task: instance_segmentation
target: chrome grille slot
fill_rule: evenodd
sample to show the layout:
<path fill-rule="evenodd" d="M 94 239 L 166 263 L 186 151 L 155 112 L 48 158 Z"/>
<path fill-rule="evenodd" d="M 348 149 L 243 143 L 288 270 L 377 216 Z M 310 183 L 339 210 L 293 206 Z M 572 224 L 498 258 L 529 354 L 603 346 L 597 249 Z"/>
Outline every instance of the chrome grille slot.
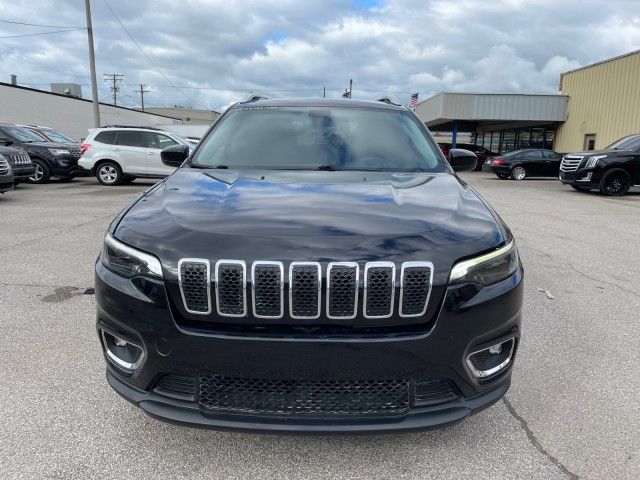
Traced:
<path fill-rule="evenodd" d="M 10 157 L 13 163 L 18 164 L 28 164 L 32 163 L 30 157 L 26 154 L 22 154 L 18 155 L 15 155 Z"/>
<path fill-rule="evenodd" d="M 259 261 L 252 264 L 252 281 L 253 313 L 256 318 L 281 318 L 283 314 L 284 303 L 283 299 L 284 273 L 284 268 L 282 262 Z"/>
<path fill-rule="evenodd" d="M 400 307 L 400 317 L 415 317 L 423 315 L 426 311 L 431 290 L 433 275 L 433 265 L 429 262 L 403 262 L 401 271 Z"/>
<path fill-rule="evenodd" d="M 327 270 L 327 317 L 331 319 L 351 319 L 356 317 L 357 311 L 359 278 L 359 267 L 357 263 L 353 262 L 335 262 L 329 264 Z"/>
<path fill-rule="evenodd" d="M 186 258 L 188 259 L 181 259 L 178 264 L 179 276 L 179 285 L 184 306 L 187 312 L 195 314 L 209 314 L 211 311 L 210 286 L 210 264 L 208 260 L 204 259 Z"/>
<path fill-rule="evenodd" d="M 584 156 L 576 155 L 567 155 L 563 157 L 560 166 L 560 170 L 564 172 L 573 172 L 577 170 Z"/>
<path fill-rule="evenodd" d="M 313 262 L 291 262 L 289 269 L 289 304 L 290 316 L 295 319 L 318 319 L 320 315 L 321 282 L 321 267 L 319 263 Z"/>
<path fill-rule="evenodd" d="M 247 314 L 245 289 L 246 291 L 246 264 L 244 261 L 232 260 L 218 260 L 215 265 L 216 297 L 217 313 L 222 316 L 235 317 L 241 317 Z"/>
<path fill-rule="evenodd" d="M 75 158 L 80 158 L 81 154 L 81 148 L 79 147 L 70 147 L 72 146 L 68 147 L 67 148 L 72 156 Z"/>
<path fill-rule="evenodd" d="M 392 315 L 394 302 L 395 280 L 395 265 L 391 262 L 370 262 L 365 265 L 364 282 L 364 303 L 363 308 L 365 318 L 387 318 Z"/>

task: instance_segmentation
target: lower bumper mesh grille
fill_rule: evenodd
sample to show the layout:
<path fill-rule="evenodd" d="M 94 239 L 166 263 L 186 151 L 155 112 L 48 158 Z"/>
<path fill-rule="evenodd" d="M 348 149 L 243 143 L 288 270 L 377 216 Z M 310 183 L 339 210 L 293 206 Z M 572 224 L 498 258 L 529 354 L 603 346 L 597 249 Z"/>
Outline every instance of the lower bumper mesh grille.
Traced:
<path fill-rule="evenodd" d="M 257 379 L 230 377 L 215 375 L 200 376 L 200 389 L 199 404 L 202 409 L 228 413 L 246 414 L 338 416 L 389 415 L 406 413 L 409 408 L 409 382 L 403 379 L 389 380 L 371 380 L 317 381 L 274 379 Z"/>

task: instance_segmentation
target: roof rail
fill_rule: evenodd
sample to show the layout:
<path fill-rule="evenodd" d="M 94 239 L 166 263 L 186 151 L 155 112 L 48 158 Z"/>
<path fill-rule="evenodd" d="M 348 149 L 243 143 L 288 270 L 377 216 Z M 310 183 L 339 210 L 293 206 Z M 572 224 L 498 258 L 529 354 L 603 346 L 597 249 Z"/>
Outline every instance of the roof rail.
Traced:
<path fill-rule="evenodd" d="M 148 126 L 123 125 L 104 125 L 99 128 L 123 128 L 142 129 L 155 130 L 159 131 L 163 131 L 162 129 Z"/>
<path fill-rule="evenodd" d="M 376 101 L 386 103 L 391 105 L 402 106 L 399 102 L 394 96 L 388 95 L 377 99 Z"/>
<path fill-rule="evenodd" d="M 270 97 L 265 95 L 255 93 L 251 93 L 244 97 L 244 99 L 239 103 L 248 103 L 257 101 L 262 100 L 266 100 L 270 99 Z"/>

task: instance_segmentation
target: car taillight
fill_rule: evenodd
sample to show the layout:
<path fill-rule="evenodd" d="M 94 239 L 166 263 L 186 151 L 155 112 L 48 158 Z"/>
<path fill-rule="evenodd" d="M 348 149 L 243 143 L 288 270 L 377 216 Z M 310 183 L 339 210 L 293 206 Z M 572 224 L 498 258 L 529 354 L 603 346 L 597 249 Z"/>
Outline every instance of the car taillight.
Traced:
<path fill-rule="evenodd" d="M 492 160 L 492 164 L 495 165 L 504 165 L 504 160 L 500 158 L 495 158 L 497 159 Z"/>
<path fill-rule="evenodd" d="M 85 153 L 91 148 L 91 144 L 85 143 L 83 143 L 80 150 L 81 156 Z"/>

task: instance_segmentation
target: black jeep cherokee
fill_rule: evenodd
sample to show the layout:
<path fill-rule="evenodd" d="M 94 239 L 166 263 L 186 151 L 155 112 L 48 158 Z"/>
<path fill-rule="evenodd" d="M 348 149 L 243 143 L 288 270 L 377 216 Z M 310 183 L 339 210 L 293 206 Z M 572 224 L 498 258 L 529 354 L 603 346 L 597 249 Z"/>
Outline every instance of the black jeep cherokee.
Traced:
<path fill-rule="evenodd" d="M 26 151 L 18 148 L 0 146 L 0 153 L 7 161 L 11 166 L 16 184 L 22 181 L 26 181 L 29 177 L 33 175 L 35 171 L 35 167 Z"/>
<path fill-rule="evenodd" d="M 596 189 L 605 195 L 625 195 L 632 185 L 640 185 L 640 133 L 624 137 L 610 145 L 604 150 L 569 154 L 564 156 L 561 163 L 559 177 L 562 183 L 570 185 L 576 190 L 585 191 Z"/>
<path fill-rule="evenodd" d="M 260 100 L 234 104 L 213 127 L 188 160 L 188 148 L 176 145 L 163 151 L 163 162 L 179 167 L 174 174 L 145 192 L 112 222 L 96 265 L 97 328 L 107 364 L 107 380 L 118 393 L 154 417 L 191 425 L 289 431 L 356 431 L 422 428 L 456 422 L 498 401 L 507 391 L 520 336 L 523 272 L 511 232 L 481 196 L 453 172 L 475 168 L 475 154 L 464 150 L 451 150 L 448 164 L 425 126 L 408 108 L 389 103 L 346 100 Z"/>
<path fill-rule="evenodd" d="M 51 177 L 58 177 L 62 179 L 69 179 L 79 175 L 81 171 L 77 164 L 80 154 L 80 144 L 59 143 L 47 142 L 38 134 L 23 127 L 9 124 L 0 124 L 0 145 L 19 147 L 28 153 L 35 168 L 30 180 L 35 183 L 47 183 Z"/>

